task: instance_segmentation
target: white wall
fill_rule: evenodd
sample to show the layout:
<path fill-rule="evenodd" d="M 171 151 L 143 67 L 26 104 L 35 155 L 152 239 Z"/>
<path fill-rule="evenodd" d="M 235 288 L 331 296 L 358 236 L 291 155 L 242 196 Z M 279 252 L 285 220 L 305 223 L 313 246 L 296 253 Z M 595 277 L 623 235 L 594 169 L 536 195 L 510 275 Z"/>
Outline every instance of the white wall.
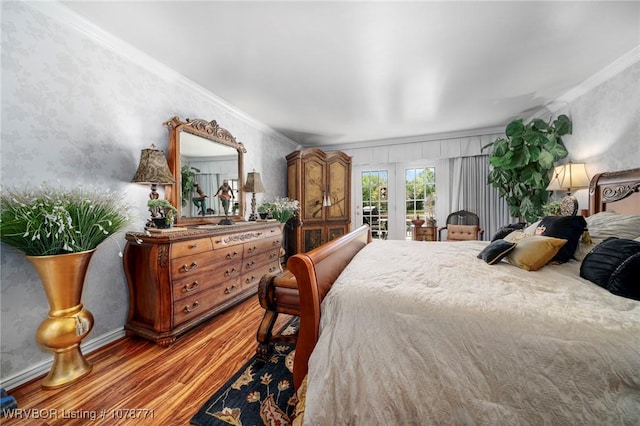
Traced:
<path fill-rule="evenodd" d="M 67 186 L 86 184 L 125 193 L 138 218 L 130 230 L 141 230 L 147 216 L 146 203 L 149 187 L 129 183 L 136 170 L 141 150 L 153 144 L 167 152 L 168 132 L 163 123 L 172 117 L 214 119 L 246 146 L 245 169 L 260 171 L 269 197 L 286 194 L 286 155 L 297 147 L 293 142 L 231 107 L 170 70 L 99 32 L 57 3 L 2 2 L 2 134 L 1 180 L 3 185 L 9 186 L 47 182 Z M 48 371 L 52 356 L 37 345 L 34 338 L 36 329 L 47 313 L 48 306 L 39 278 L 24 256 L 3 245 L 1 256 L 1 380 L 4 388 L 10 388 L 20 382 Z M 94 329 L 85 340 L 85 352 L 121 335 L 128 308 L 128 293 L 119 251 L 124 242 L 122 233 L 100 246 L 90 265 L 82 301 L 95 318 Z"/>

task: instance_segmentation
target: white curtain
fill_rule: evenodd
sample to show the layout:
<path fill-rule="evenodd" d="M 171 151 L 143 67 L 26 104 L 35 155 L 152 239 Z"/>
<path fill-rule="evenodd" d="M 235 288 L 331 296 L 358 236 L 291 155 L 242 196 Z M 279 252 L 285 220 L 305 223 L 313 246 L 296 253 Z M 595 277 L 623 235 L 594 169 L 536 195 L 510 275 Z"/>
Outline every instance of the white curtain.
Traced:
<path fill-rule="evenodd" d="M 503 198 L 499 196 L 498 190 L 492 187 L 487 181 L 489 170 L 488 155 L 456 158 L 450 159 L 450 180 L 451 184 L 450 211 L 466 210 L 475 213 L 479 216 L 480 226 L 484 231 L 484 239 L 489 241 L 498 229 L 514 221 L 509 215 L 509 209 Z"/>

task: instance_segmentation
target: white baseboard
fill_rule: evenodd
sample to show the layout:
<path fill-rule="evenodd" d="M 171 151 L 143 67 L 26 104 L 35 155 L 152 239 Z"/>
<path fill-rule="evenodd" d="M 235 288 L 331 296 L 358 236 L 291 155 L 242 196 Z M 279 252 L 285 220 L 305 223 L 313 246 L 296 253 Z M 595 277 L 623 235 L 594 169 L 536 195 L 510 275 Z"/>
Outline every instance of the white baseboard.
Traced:
<path fill-rule="evenodd" d="M 8 393 L 13 389 L 39 377 L 46 375 L 50 370 L 52 363 L 52 359 L 32 365 L 33 366 L 7 378 L 2 380 L 2 388 L 6 389 Z M 81 344 L 81 349 L 84 355 L 87 355 L 94 351 L 107 345 L 125 336 L 124 328 L 122 328 L 100 336 L 85 343 Z"/>

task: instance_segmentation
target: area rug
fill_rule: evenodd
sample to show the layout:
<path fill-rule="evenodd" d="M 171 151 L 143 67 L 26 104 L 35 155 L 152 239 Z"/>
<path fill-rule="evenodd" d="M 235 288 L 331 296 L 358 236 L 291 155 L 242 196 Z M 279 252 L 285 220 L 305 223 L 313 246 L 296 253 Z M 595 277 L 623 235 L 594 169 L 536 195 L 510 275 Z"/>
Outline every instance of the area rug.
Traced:
<path fill-rule="evenodd" d="M 239 425 L 290 425 L 297 401 L 293 385 L 293 359 L 295 352 L 295 343 L 275 343 L 272 356 L 266 361 L 261 360 L 255 356 L 242 367 L 205 403 L 191 420 L 191 424 L 200 426 Z M 295 334 L 300 320 L 296 317 L 289 322 L 279 334 L 286 335 Z"/>

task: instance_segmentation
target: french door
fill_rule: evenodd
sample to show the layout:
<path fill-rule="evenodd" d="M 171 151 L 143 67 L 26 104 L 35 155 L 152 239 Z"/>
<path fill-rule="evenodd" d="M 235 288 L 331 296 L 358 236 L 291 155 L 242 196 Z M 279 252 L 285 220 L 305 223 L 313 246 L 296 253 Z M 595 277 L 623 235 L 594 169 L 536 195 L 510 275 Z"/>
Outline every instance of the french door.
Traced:
<path fill-rule="evenodd" d="M 411 220 L 419 215 L 423 218 L 436 217 L 436 167 L 432 164 L 387 164 L 379 166 L 354 166 L 353 171 L 354 178 L 352 219 L 353 229 L 365 223 L 370 225 L 373 239 L 412 239 Z"/>

